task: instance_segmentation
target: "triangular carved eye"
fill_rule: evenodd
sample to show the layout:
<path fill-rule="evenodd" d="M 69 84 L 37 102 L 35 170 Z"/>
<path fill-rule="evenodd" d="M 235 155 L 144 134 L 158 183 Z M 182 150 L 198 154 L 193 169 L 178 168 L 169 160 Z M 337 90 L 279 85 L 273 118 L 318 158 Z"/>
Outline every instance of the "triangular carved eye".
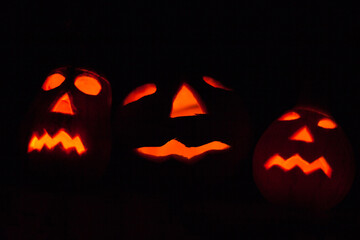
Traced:
<path fill-rule="evenodd" d="M 201 102 L 201 100 L 196 93 L 188 84 L 184 83 L 180 88 L 174 98 L 171 112 L 170 117 L 173 118 L 184 116 L 194 116 L 200 114 L 205 114 L 207 113 L 204 106 Z"/>
<path fill-rule="evenodd" d="M 289 112 L 288 112 L 281 116 L 278 120 L 283 121 L 288 121 L 295 120 L 300 118 L 300 115 L 297 113 L 293 111 Z"/>
<path fill-rule="evenodd" d="M 45 82 L 43 83 L 42 88 L 45 92 L 46 91 L 56 88 L 62 84 L 64 82 L 65 78 L 62 74 L 58 73 L 54 73 L 46 78 Z"/>

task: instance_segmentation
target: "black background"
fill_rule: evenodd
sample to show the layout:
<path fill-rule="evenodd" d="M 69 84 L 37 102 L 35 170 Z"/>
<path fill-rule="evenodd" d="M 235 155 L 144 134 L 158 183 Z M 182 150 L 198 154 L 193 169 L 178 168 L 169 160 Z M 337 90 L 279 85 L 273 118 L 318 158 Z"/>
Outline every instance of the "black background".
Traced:
<path fill-rule="evenodd" d="M 359 155 L 359 119 L 358 68 L 359 44 L 356 36 L 359 28 L 356 9 L 352 6 L 330 4 L 300 3 L 277 6 L 269 2 L 248 3 L 241 1 L 231 4 L 209 2 L 193 3 L 174 2 L 167 4 L 156 1 L 137 3 L 130 1 L 122 1 L 118 3 L 91 2 L 81 3 L 74 2 L 36 3 L 29 1 L 12 1 L 1 8 L 2 41 L 1 126 L 2 149 L 0 173 L 3 189 L 1 204 L 2 214 L 0 234 L 9 235 L 11 227 L 20 226 L 16 213 L 19 181 L 21 177 L 20 164 L 17 158 L 19 125 L 46 76 L 52 69 L 69 64 L 92 69 L 106 77 L 112 84 L 114 110 L 133 88 L 152 79 L 184 72 L 214 74 L 227 86 L 231 86 L 242 98 L 249 112 L 254 130 L 254 140 L 258 139 L 270 123 L 284 111 L 299 103 L 309 103 L 323 108 L 330 112 L 345 131 L 353 145 L 356 161 Z M 136 236 L 146 228 L 157 229 L 148 233 L 192 238 L 227 234 L 234 234 L 239 237 L 260 234 L 262 228 L 277 236 L 284 237 L 356 236 L 359 185 L 357 177 L 351 191 L 345 201 L 325 218 L 324 223 L 309 223 L 309 218 L 291 214 L 285 211 L 278 214 L 261 197 L 256 195 L 256 189 L 237 189 L 236 198 L 248 198 L 249 205 L 236 205 L 236 201 L 209 203 L 213 212 L 223 212 L 216 217 L 216 225 L 205 224 L 206 220 L 193 217 L 194 227 L 190 228 L 180 220 L 179 207 L 176 214 L 159 204 L 142 203 L 143 211 L 139 218 L 146 222 L 161 222 L 156 225 L 139 224 L 136 217 L 119 209 L 133 202 L 129 196 L 105 196 L 93 193 L 75 195 L 87 204 L 77 206 L 74 200 L 64 200 L 68 209 L 76 209 L 80 206 L 105 210 L 81 215 L 75 225 L 82 222 L 83 229 L 123 224 L 125 219 L 131 215 L 134 232 L 120 230 L 118 235 L 116 227 L 108 227 L 102 233 L 104 238 L 112 236 Z M 69 215 L 60 215 L 64 222 L 59 239 L 65 238 L 76 239 Z M 283 233 L 271 229 L 278 224 L 287 224 L 287 230 Z M 157 213 L 153 220 L 149 215 L 157 211 L 167 213 L 163 220 Z M 249 190 L 255 193 L 255 203 L 245 192 Z M 239 217 L 245 212 L 240 209 L 250 209 L 246 217 Z M 100 216 L 107 219 L 106 225 Z M 85 236 L 93 231 L 87 230 Z M 161 79 L 168 82 L 173 79 Z"/>

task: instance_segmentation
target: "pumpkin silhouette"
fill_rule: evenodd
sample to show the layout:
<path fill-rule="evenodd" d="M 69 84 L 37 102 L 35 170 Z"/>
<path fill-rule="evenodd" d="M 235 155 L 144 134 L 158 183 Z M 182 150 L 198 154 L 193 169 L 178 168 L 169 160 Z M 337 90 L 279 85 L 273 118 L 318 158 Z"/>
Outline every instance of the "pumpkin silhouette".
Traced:
<path fill-rule="evenodd" d="M 283 206 L 290 206 L 311 209 L 325 210 L 335 206 L 345 197 L 349 190 L 353 181 L 355 169 L 351 146 L 342 129 L 329 114 L 324 113 L 318 110 L 306 107 L 297 107 L 287 112 L 271 124 L 258 142 L 255 149 L 253 159 L 253 173 L 256 184 L 263 195 L 270 201 Z"/>
<path fill-rule="evenodd" d="M 213 185 L 230 179 L 237 172 L 242 161 L 249 154 L 249 146 L 250 130 L 247 112 L 236 94 L 229 88 L 219 81 L 211 77 L 198 75 L 178 77 L 178 81 L 158 81 L 148 82 L 133 89 L 124 99 L 118 110 L 115 124 L 117 140 L 114 147 L 117 153 L 115 168 L 125 170 L 123 181 L 132 188 L 140 187 L 151 191 L 155 191 L 164 188 L 172 188 L 173 184 L 187 184 L 187 187 Z"/>
<path fill-rule="evenodd" d="M 80 68 L 63 67 L 54 70 L 46 78 L 39 93 L 31 107 L 25 122 L 25 142 L 27 158 L 26 165 L 26 170 L 29 176 L 46 177 L 53 179 L 72 180 L 76 179 L 80 181 L 101 176 L 105 170 L 110 157 L 111 142 L 110 137 L 111 88 L 109 83 L 106 79 L 95 72 Z"/>

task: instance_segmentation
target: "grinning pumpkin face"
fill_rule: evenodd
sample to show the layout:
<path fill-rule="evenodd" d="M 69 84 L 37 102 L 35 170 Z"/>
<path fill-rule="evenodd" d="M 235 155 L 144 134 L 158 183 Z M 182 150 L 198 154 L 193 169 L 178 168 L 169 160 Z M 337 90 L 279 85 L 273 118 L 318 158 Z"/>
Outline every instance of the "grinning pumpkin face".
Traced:
<path fill-rule="evenodd" d="M 150 161 L 161 162 L 173 157 L 178 160 L 188 164 L 198 161 L 202 155 L 210 151 L 222 151 L 230 148 L 229 145 L 220 141 L 213 141 L 197 146 L 187 146 L 180 141 L 174 138 L 160 146 L 151 146 L 139 147 L 134 149 L 137 153 L 142 154 L 144 158 L 148 158 Z M 198 94 L 186 83 L 182 83 L 178 91 L 174 96 L 172 102 L 172 106 L 169 118 L 187 117 L 199 115 L 207 114 L 207 110 Z M 128 95 L 128 96 L 124 101 L 124 105 L 126 105 L 141 98 L 143 94 L 152 94 L 156 92 L 156 86 L 153 84 L 146 84 L 136 89 Z"/>
<path fill-rule="evenodd" d="M 287 112 L 279 118 L 268 128 L 259 141 L 254 152 L 253 165 L 253 172 L 256 183 L 263 195 L 271 201 L 276 203 L 307 208 L 327 209 L 332 207 L 342 200 L 349 190 L 353 180 L 354 172 L 354 161 L 352 155 L 351 147 L 345 135 L 339 126 L 331 116 L 315 110 L 307 108 L 296 108 Z"/>
<path fill-rule="evenodd" d="M 54 176 L 65 175 L 78 175 L 78 177 L 91 176 L 96 176 L 102 173 L 109 159 L 110 149 L 110 121 L 111 91 L 109 82 L 106 79 L 94 72 L 84 69 L 68 67 L 63 67 L 55 70 L 48 75 L 43 83 L 41 91 L 37 97 L 30 111 L 29 118 L 27 124 L 30 127 L 27 132 L 26 140 L 27 144 L 28 166 L 30 171 L 34 171 L 42 174 Z"/>
<path fill-rule="evenodd" d="M 238 98 L 231 89 L 226 87 L 220 82 L 210 77 L 194 76 L 181 79 L 181 81 L 164 84 L 159 82 L 147 83 L 137 87 L 128 94 L 118 112 L 117 126 L 119 141 L 116 145 L 123 164 L 127 165 L 133 172 L 133 177 L 138 181 L 146 175 L 152 181 L 157 178 L 165 178 L 170 177 L 183 178 L 187 176 L 196 176 L 204 179 L 210 176 L 214 179 L 234 172 L 235 166 L 246 154 L 248 149 L 249 129 L 246 114 L 239 104 Z"/>

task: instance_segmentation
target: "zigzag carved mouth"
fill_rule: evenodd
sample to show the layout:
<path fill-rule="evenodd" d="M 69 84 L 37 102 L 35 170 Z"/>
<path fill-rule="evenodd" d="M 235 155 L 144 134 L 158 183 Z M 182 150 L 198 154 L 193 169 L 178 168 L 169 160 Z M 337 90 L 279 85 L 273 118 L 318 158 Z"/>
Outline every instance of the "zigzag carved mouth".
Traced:
<path fill-rule="evenodd" d="M 192 162 L 195 157 L 203 154 L 209 151 L 217 151 L 224 150 L 230 148 L 230 146 L 224 143 L 217 141 L 213 141 L 209 143 L 200 146 L 194 147 L 188 147 L 183 144 L 175 139 L 172 139 L 165 144 L 161 146 L 155 147 L 142 147 L 135 149 L 139 153 L 153 158 L 154 159 L 159 159 L 155 161 L 160 161 L 165 158 L 171 156 L 176 156 L 182 161 L 188 162 Z"/>
<path fill-rule="evenodd" d="M 75 149 L 79 155 L 83 154 L 86 150 L 79 136 L 75 136 L 74 138 L 70 137 L 68 133 L 63 129 L 61 129 L 52 137 L 48 134 L 46 130 L 44 130 L 44 133 L 40 138 L 34 133 L 29 142 L 28 149 L 28 153 L 34 151 L 34 150 L 41 151 L 45 145 L 48 149 L 53 149 L 56 145 L 61 144 L 64 149 L 67 150 Z"/>
<path fill-rule="evenodd" d="M 306 175 L 310 174 L 315 171 L 320 170 L 322 170 L 330 179 L 332 174 L 332 169 L 329 165 L 324 157 L 317 158 L 314 162 L 310 163 L 309 163 L 302 158 L 299 154 L 296 154 L 286 160 L 279 155 L 280 154 L 275 154 L 274 156 L 270 157 L 267 161 L 264 166 L 267 170 L 274 166 L 278 166 L 284 170 L 284 171 L 288 171 L 296 167 L 299 167 Z"/>

